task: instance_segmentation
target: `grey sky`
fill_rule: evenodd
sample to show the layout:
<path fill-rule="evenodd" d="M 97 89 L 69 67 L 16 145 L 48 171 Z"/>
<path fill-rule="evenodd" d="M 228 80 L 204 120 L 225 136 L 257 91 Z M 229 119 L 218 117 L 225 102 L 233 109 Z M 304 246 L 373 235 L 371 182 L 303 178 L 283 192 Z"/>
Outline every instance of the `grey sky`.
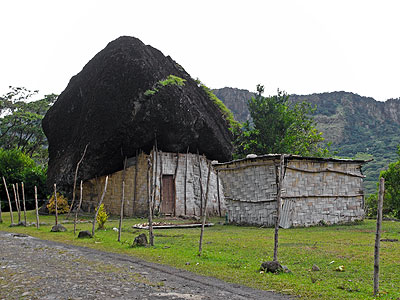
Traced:
<path fill-rule="evenodd" d="M 272 94 L 279 88 L 289 93 L 304 94 L 343 90 L 382 100 L 400 97 L 399 71 L 400 67 L 400 41 L 398 32 L 400 28 L 400 1 L 351 1 L 251 1 L 183 1 L 172 0 L 166 1 L 70 1 L 36 1 L 2 0 L 0 4 L 1 17 L 0 22 L 1 43 L 0 52 L 0 94 L 5 94 L 9 85 L 38 89 L 43 93 L 61 93 L 72 76 L 79 72 L 88 61 L 112 40 L 122 35 L 134 36 L 155 47 L 181 64 L 192 77 L 199 78 L 211 88 L 221 88 L 227 86 L 254 90 L 258 82 L 266 85 L 266 94 Z"/>

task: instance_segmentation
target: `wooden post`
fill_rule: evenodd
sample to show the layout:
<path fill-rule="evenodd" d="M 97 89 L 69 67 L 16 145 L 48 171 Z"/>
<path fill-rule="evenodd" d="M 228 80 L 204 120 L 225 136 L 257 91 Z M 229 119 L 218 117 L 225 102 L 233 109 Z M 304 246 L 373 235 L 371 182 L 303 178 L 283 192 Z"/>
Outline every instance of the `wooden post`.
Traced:
<path fill-rule="evenodd" d="M 92 231 L 92 237 L 94 237 L 95 233 L 95 226 L 96 222 L 100 207 L 104 199 L 106 193 L 108 181 L 108 176 L 106 176 L 104 189 L 101 197 L 97 207 L 93 222 Z"/>
<path fill-rule="evenodd" d="M 201 167 L 201 163 L 199 153 L 197 149 L 198 168 L 199 170 L 199 176 L 200 192 L 200 215 L 202 214 L 203 208 L 203 191 L 202 180 Z"/>
<path fill-rule="evenodd" d="M 7 197 L 9 206 L 10 217 L 11 221 L 11 225 L 14 224 L 13 215 L 12 207 L 10 198 L 7 185 L 6 182 L 6 181 L 4 176 L 2 177 L 4 185 L 6 192 Z"/>
<path fill-rule="evenodd" d="M 160 213 L 161 204 L 163 199 L 163 184 L 162 180 L 163 176 L 163 164 L 162 155 L 162 151 L 159 151 L 160 155 L 160 159 L 159 157 L 160 163 L 160 174 L 159 178 L 160 184 L 160 198 L 158 208 L 158 212 Z"/>
<path fill-rule="evenodd" d="M 1 198 L 0 200 L 0 223 L 3 223 L 2 216 L 1 203 Z"/>
<path fill-rule="evenodd" d="M 57 197 L 56 188 L 56 184 L 54 184 L 54 193 L 55 209 L 55 225 L 58 225 L 58 208 Z"/>
<path fill-rule="evenodd" d="M 18 214 L 18 224 L 20 221 L 20 211 L 19 209 L 17 197 L 16 188 L 15 184 L 11 185 L 13 186 L 14 198 Z"/>
<path fill-rule="evenodd" d="M 154 246 L 153 228 L 152 225 L 152 207 L 150 189 L 150 178 L 151 162 L 150 157 L 148 157 L 148 161 L 147 178 L 147 195 L 148 209 L 148 213 L 149 233 L 149 237 L 150 245 L 153 246 Z"/>
<path fill-rule="evenodd" d="M 136 151 L 136 161 L 135 168 L 134 185 L 134 190 L 133 207 L 133 215 L 135 215 L 136 210 L 137 192 L 137 176 L 138 172 L 139 156 L 137 149 Z"/>
<path fill-rule="evenodd" d="M 216 170 L 217 192 L 217 198 L 218 204 L 219 216 L 222 217 L 221 208 L 220 197 L 220 193 L 219 176 L 219 172 L 220 171 Z"/>
<path fill-rule="evenodd" d="M 83 182 L 81 179 L 80 184 L 80 197 L 78 207 L 75 213 L 74 224 L 74 237 L 76 233 L 76 228 L 77 218 L 81 207 L 83 195 Z"/>
<path fill-rule="evenodd" d="M 27 223 L 26 208 L 25 196 L 24 189 L 24 184 L 25 183 L 21 182 L 21 186 L 23 199 L 24 217 L 24 221 L 25 225 L 23 226 L 27 226 Z"/>
<path fill-rule="evenodd" d="M 277 214 L 275 226 L 274 243 L 274 253 L 273 260 L 275 261 L 279 261 L 277 260 L 278 248 L 279 226 L 280 221 L 281 203 L 281 194 L 284 176 L 284 163 L 285 157 L 283 153 L 280 158 L 279 173 L 277 188 Z"/>
<path fill-rule="evenodd" d="M 150 160 L 151 158 L 150 166 L 151 164 L 151 171 L 149 180 L 150 190 L 150 202 L 152 206 L 151 208 L 152 218 L 154 213 L 152 207 L 153 209 L 153 193 L 154 187 L 153 183 L 154 169 L 154 146 L 153 149 L 150 153 L 149 158 Z"/>
<path fill-rule="evenodd" d="M 37 192 L 37 188 L 35 185 L 34 189 L 35 197 L 35 204 L 36 220 L 36 226 L 38 230 L 39 228 L 39 221 L 38 206 Z"/>
<path fill-rule="evenodd" d="M 379 290 L 379 263 L 380 241 L 381 236 L 382 218 L 382 214 L 384 197 L 385 185 L 385 180 L 382 176 L 380 179 L 379 188 L 378 202 L 377 217 L 377 223 L 376 236 L 375 243 L 374 264 L 374 293 L 375 297 L 378 294 Z"/>
<path fill-rule="evenodd" d="M 124 163 L 124 167 L 122 177 L 122 194 L 120 212 L 119 230 L 118 233 L 118 242 L 120 242 L 121 235 L 122 223 L 124 211 L 125 194 L 124 189 L 125 191 L 125 176 L 127 160 L 127 157 L 125 157 Z"/>
<path fill-rule="evenodd" d="M 211 172 L 211 162 L 209 162 L 208 165 L 208 171 L 206 188 L 205 201 L 204 205 L 204 209 L 202 213 L 203 218 L 202 223 L 200 238 L 199 245 L 199 256 L 201 256 L 202 252 L 202 247 L 204 231 L 205 223 L 206 222 L 207 210 L 208 195 L 209 189 L 209 183 Z"/>
<path fill-rule="evenodd" d="M 153 176 L 152 185 L 153 183 L 152 194 L 152 211 L 154 215 L 155 206 L 155 203 L 157 182 L 157 178 L 158 162 L 158 156 L 157 143 L 156 145 L 153 149 L 153 173 L 152 171 Z"/>
<path fill-rule="evenodd" d="M 22 211 L 20 198 L 19 191 L 19 187 L 17 182 L 16 184 L 16 190 L 18 203 L 19 215 L 19 222 L 21 222 L 21 215 Z"/>
<path fill-rule="evenodd" d="M 173 187 L 174 189 L 174 216 L 176 216 L 176 197 L 177 199 L 176 194 L 177 194 L 176 191 L 176 181 L 177 175 L 179 164 L 179 151 L 177 154 L 177 159 L 174 173 L 173 177 L 174 183 Z"/>
<path fill-rule="evenodd" d="M 184 182 L 184 214 L 186 217 L 187 213 L 187 176 L 188 160 L 189 146 L 187 149 L 185 161 L 185 165 Z"/>
<path fill-rule="evenodd" d="M 76 166 L 74 177 L 73 192 L 73 196 L 71 204 L 67 215 L 65 219 L 68 219 L 73 208 L 74 203 L 75 201 L 76 187 L 76 183 L 79 167 L 84 158 L 85 154 L 86 154 L 87 148 L 89 144 L 90 143 L 86 144 L 84 151 L 81 157 Z"/>

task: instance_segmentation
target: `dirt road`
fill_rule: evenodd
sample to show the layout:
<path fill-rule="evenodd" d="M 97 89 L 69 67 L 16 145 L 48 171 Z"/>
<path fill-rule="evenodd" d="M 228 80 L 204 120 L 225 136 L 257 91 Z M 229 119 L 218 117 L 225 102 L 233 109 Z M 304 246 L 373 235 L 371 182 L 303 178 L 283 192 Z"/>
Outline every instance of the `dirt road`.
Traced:
<path fill-rule="evenodd" d="M 226 283 L 217 279 L 198 275 L 166 266 L 151 263 L 129 256 L 98 251 L 92 249 L 68 245 L 10 233 L 0 232 L 0 299 L 39 299 L 43 300 L 58 299 L 68 299 L 72 300 L 85 299 L 179 299 L 201 300 L 210 299 L 260 299 L 285 300 L 290 298 L 285 296 Z"/>

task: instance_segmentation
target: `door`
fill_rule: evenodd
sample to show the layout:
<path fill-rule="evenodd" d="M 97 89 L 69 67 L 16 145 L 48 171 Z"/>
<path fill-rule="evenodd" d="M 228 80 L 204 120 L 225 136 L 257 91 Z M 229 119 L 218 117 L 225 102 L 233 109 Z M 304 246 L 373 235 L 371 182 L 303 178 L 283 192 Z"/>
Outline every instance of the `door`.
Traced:
<path fill-rule="evenodd" d="M 171 175 L 163 175 L 162 178 L 162 198 L 161 209 L 161 213 L 165 215 L 174 215 L 175 207 L 175 190 L 173 176 Z"/>

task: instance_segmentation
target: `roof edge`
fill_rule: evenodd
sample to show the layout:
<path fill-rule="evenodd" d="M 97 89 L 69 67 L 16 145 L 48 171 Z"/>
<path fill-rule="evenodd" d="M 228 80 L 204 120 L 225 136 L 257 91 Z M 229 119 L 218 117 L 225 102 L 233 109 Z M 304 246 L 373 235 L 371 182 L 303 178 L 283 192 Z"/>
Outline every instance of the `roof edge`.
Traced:
<path fill-rule="evenodd" d="M 303 160 L 322 161 L 331 162 L 352 163 L 365 164 L 371 161 L 374 159 L 364 160 L 349 159 L 333 158 L 314 157 L 310 156 L 304 156 L 289 154 L 284 154 L 286 159 L 293 160 Z M 274 159 L 280 159 L 280 158 L 282 154 L 263 154 L 265 155 L 260 155 L 253 157 L 248 157 L 221 163 L 217 162 L 212 165 L 218 166 L 227 165 L 233 163 L 245 161 L 255 161 L 265 159 L 273 160 Z"/>

